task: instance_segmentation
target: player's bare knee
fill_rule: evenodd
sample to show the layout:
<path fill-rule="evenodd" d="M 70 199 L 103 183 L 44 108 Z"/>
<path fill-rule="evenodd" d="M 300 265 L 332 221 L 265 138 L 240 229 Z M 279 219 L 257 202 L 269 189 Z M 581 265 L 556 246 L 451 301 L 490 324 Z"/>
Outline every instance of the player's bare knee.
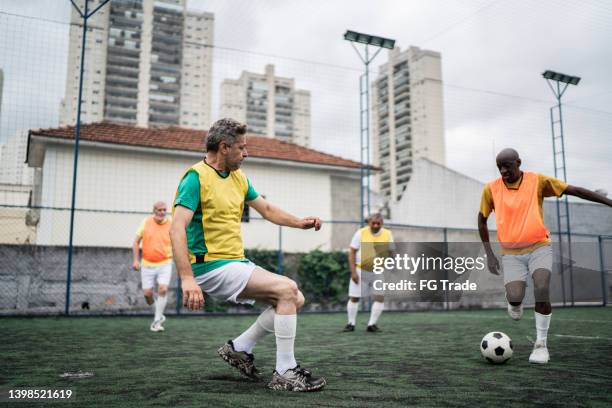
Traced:
<path fill-rule="evenodd" d="M 373 297 L 373 299 L 376 303 L 377 302 L 383 303 L 384 301 L 384 296 L 377 295 Z"/>
<path fill-rule="evenodd" d="M 279 284 L 278 297 L 280 301 L 288 302 L 290 303 L 297 304 L 299 290 L 296 283 L 292 280 L 288 278 L 284 278 L 282 283 Z"/>
<path fill-rule="evenodd" d="M 166 296 L 168 291 L 167 287 L 165 286 L 161 286 L 158 288 L 158 292 L 159 296 Z"/>
<path fill-rule="evenodd" d="M 350 297 L 350 301 L 353 303 L 358 303 L 360 300 L 360 298 L 354 297 Z"/>
<path fill-rule="evenodd" d="M 521 304 L 524 298 L 525 294 L 525 283 L 518 281 L 516 282 L 510 282 L 506 284 L 506 297 L 508 302 L 513 305 L 517 306 Z"/>
<path fill-rule="evenodd" d="M 153 292 L 153 290 L 151 289 L 145 289 L 143 292 L 146 302 L 150 305 L 154 303 Z"/>

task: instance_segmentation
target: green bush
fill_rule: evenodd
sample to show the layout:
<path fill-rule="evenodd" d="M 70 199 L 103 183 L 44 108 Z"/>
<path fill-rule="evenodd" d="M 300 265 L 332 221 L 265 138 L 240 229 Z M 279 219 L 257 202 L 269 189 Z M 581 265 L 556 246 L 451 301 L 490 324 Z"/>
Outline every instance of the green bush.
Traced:
<path fill-rule="evenodd" d="M 297 269 L 297 276 L 300 288 L 304 294 L 308 303 L 317 303 L 324 307 L 336 306 L 343 304 L 346 298 L 348 289 L 349 271 L 348 258 L 346 253 L 341 251 L 325 252 L 318 250 L 314 250 L 300 257 Z"/>

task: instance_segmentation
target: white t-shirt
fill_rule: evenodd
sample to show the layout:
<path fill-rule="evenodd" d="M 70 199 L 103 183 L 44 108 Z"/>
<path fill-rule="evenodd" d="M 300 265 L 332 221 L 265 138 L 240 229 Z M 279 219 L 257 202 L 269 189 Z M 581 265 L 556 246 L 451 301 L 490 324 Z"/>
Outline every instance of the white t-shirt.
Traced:
<path fill-rule="evenodd" d="M 356 253 L 356 259 L 355 261 L 358 265 L 361 261 L 361 230 L 357 230 L 353 236 L 352 241 L 351 239 L 350 247 L 358 251 Z M 394 241 L 392 233 L 390 232 L 390 241 L 389 249 L 393 251 L 395 250 L 395 246 L 393 243 Z M 379 236 L 382 232 L 382 228 L 378 233 L 372 235 Z"/>

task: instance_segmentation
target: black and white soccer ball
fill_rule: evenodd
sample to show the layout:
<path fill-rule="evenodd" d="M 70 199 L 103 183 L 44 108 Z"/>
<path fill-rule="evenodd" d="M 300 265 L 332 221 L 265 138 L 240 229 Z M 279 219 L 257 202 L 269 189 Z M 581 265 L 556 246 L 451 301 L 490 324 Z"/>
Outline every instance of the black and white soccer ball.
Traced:
<path fill-rule="evenodd" d="M 513 354 L 513 347 L 512 342 L 509 336 L 502 332 L 495 331 L 489 333 L 484 336 L 480 344 L 480 349 L 483 356 L 487 361 L 493 364 L 503 364 L 511 358 Z"/>

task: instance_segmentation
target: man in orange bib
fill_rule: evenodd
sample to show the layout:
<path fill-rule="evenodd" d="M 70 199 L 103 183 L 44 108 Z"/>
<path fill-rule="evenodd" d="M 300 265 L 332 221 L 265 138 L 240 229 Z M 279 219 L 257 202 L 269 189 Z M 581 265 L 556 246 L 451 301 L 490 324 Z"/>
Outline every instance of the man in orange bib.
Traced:
<path fill-rule="evenodd" d="M 487 219 L 491 212 L 495 210 L 498 240 L 502 249 L 502 261 L 509 315 L 515 320 L 519 320 L 523 312 L 522 302 L 524 297 L 527 277 L 531 276 L 534 286 L 535 308 L 535 320 L 537 339 L 528 362 L 543 364 L 549 362 L 549 353 L 547 347 L 547 337 L 551 316 L 551 306 L 549 296 L 550 277 L 552 268 L 552 249 L 548 231 L 544 223 L 543 208 L 543 198 L 567 194 L 611 206 L 612 200 L 586 189 L 569 185 L 560 180 L 537 173 L 520 171 L 521 160 L 517 151 L 508 148 L 501 151 L 495 158 L 501 177 L 486 184 L 483 191 L 478 221 L 479 232 L 488 258 L 488 266 L 491 273 L 498 275 L 500 266 L 490 246 Z"/>
<path fill-rule="evenodd" d="M 154 305 L 154 320 L 150 327 L 153 332 L 164 331 L 163 323 L 166 319 L 163 313 L 167 303 L 167 292 L 172 272 L 172 255 L 170 237 L 171 220 L 166 216 L 167 210 L 166 204 L 160 201 L 154 204 L 153 215 L 144 219 L 137 230 L 135 239 L 132 246 L 133 258 L 133 270 L 141 270 L 142 287 L 147 304 Z M 157 299 L 154 299 L 154 288 L 156 281 L 158 286 Z M 140 244 L 142 240 L 142 261 L 140 261 Z"/>

